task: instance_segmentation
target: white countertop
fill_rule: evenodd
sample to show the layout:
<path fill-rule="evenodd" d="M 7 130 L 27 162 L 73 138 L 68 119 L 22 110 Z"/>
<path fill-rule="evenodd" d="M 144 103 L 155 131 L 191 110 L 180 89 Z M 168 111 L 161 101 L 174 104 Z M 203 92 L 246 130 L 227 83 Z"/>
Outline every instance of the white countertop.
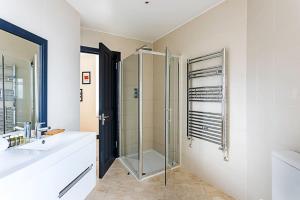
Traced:
<path fill-rule="evenodd" d="M 92 132 L 64 132 L 50 137 L 55 137 L 58 139 L 65 137 L 67 134 L 69 139 L 52 148 L 48 150 L 37 150 L 21 149 L 14 147 L 6 150 L 0 153 L 0 189 L 3 182 L 10 175 L 15 177 L 13 178 L 25 178 L 33 173 L 37 173 L 44 168 L 53 164 L 59 161 L 63 157 L 65 157 L 75 150 L 82 147 L 85 143 L 89 143 L 96 138 L 96 133 Z M 69 134 L 74 134 L 73 137 L 69 137 Z"/>

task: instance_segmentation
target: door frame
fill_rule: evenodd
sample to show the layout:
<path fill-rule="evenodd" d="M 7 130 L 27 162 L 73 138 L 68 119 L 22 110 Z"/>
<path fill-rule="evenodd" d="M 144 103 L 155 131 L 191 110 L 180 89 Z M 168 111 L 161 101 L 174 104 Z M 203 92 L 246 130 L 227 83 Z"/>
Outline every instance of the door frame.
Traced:
<path fill-rule="evenodd" d="M 119 142 L 119 135 L 120 129 L 118 121 L 119 117 L 118 108 L 119 110 L 119 103 L 118 105 L 119 100 L 118 89 L 119 91 L 118 85 L 119 81 L 118 78 L 119 70 L 119 66 L 114 72 L 115 82 L 115 86 L 114 91 L 116 99 L 114 101 L 114 107 L 116 108 L 114 111 L 116 118 L 114 122 L 113 123 L 116 128 L 115 131 L 114 135 L 115 133 L 114 138 L 116 138 L 117 145 L 117 149 L 114 153 L 115 158 L 118 158 L 119 156 L 120 143 Z M 99 54 L 100 49 L 98 48 L 91 47 L 85 46 L 80 46 L 80 53 L 84 53 L 100 55 Z M 115 60 L 120 60 L 121 58 L 121 53 L 119 52 L 113 51 L 113 55 Z M 99 134 L 97 134 L 96 138 L 99 139 Z"/>

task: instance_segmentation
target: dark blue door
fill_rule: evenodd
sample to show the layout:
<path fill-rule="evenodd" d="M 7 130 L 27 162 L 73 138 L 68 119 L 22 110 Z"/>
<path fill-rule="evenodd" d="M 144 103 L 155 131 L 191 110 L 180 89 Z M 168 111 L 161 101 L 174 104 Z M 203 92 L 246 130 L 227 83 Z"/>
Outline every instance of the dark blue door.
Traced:
<path fill-rule="evenodd" d="M 117 144 L 117 130 L 118 132 L 117 123 L 117 64 L 120 59 L 119 53 L 109 50 L 104 44 L 100 43 L 99 46 L 99 177 L 102 178 L 105 174 L 115 159 L 118 155 Z"/>

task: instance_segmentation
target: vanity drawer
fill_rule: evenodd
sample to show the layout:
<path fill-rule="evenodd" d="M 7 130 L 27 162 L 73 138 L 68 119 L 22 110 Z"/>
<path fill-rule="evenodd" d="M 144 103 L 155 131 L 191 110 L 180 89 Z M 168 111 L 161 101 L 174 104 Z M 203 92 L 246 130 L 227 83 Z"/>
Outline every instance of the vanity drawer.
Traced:
<path fill-rule="evenodd" d="M 95 181 L 94 182 L 96 181 L 96 174 L 94 169 L 96 168 L 96 164 L 95 162 L 96 156 L 95 152 L 96 152 L 95 146 L 97 146 L 93 143 L 85 147 L 71 155 L 59 163 L 52 169 L 53 173 L 56 173 L 56 177 L 57 177 L 55 181 L 56 189 L 56 195 L 59 196 L 59 193 L 70 184 L 79 176 L 86 170 L 90 167 L 91 169 L 87 172 L 89 173 L 94 172 L 94 177 Z M 84 174 L 85 177 L 88 174 Z"/>
<path fill-rule="evenodd" d="M 95 178 L 96 171 L 96 167 L 95 166 L 88 172 L 75 184 L 60 198 L 58 199 L 63 200 L 82 200 L 86 198 L 87 196 L 95 186 L 96 183 Z"/>
<path fill-rule="evenodd" d="M 22 199 L 35 200 L 41 200 L 70 199 L 74 200 L 79 199 L 84 199 L 91 190 L 92 190 L 96 183 L 96 146 L 95 142 L 93 142 L 74 152 L 66 157 L 62 160 L 58 162 L 46 169 L 41 169 L 41 172 L 39 172 L 30 180 L 26 184 L 22 189 Z M 60 198 L 59 197 L 60 192 L 65 188 L 89 167 L 92 169 L 90 170 Z"/>

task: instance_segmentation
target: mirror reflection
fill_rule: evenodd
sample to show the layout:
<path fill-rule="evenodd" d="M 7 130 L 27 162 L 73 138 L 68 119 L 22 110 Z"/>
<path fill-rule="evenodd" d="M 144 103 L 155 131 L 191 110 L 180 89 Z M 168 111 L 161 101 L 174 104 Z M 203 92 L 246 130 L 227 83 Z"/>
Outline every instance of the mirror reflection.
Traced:
<path fill-rule="evenodd" d="M 0 134 L 10 133 L 22 129 L 25 122 L 30 122 L 34 125 L 38 118 L 38 87 L 39 51 L 39 45 L 2 30 L 0 30 L 0 54 L 1 58 L 0 63 Z"/>

